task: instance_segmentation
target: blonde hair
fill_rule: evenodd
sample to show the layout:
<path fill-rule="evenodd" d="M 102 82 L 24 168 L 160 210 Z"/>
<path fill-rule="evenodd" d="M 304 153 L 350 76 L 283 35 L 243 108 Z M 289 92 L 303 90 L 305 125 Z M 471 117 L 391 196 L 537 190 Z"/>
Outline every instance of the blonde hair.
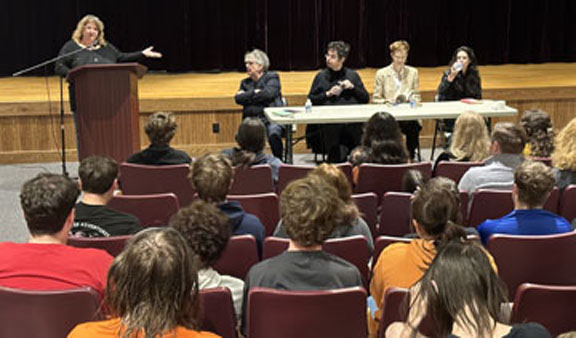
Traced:
<path fill-rule="evenodd" d="M 78 23 L 76 28 L 72 34 L 72 38 L 75 42 L 80 43 L 82 39 L 82 36 L 85 25 L 89 23 L 93 23 L 98 27 L 99 33 L 97 38 L 99 46 L 100 45 L 104 47 L 107 43 L 104 37 L 104 25 L 102 21 L 98 17 L 94 15 L 88 14 L 81 19 Z"/>
<path fill-rule="evenodd" d="M 396 52 L 396 51 L 403 50 L 407 52 L 405 53 L 408 53 L 410 49 L 409 43 L 407 41 L 403 40 L 398 40 L 389 45 L 390 53 L 392 54 Z"/>
<path fill-rule="evenodd" d="M 486 124 L 484 118 L 475 112 L 464 112 L 456 119 L 453 138 L 450 148 L 451 153 L 455 156 L 456 160 L 481 161 L 488 157 L 490 152 L 490 144 L 491 144 Z"/>
<path fill-rule="evenodd" d="M 555 139 L 555 149 L 551 156 L 554 167 L 556 167 L 562 170 L 569 170 L 576 171 L 576 118 L 574 118 L 559 132 Z"/>

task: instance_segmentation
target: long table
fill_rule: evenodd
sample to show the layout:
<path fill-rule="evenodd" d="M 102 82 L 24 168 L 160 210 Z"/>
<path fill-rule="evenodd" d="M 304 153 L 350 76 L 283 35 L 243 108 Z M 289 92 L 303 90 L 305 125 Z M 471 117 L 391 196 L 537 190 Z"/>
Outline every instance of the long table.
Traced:
<path fill-rule="evenodd" d="M 425 102 L 415 107 L 408 104 L 391 105 L 383 104 L 346 105 L 334 106 L 313 106 L 310 112 L 306 113 L 304 107 L 271 107 L 265 109 L 265 114 L 270 121 L 277 124 L 288 126 L 300 124 L 356 123 L 366 121 L 375 113 L 384 111 L 393 115 L 397 120 L 444 119 L 456 118 L 465 111 L 472 111 L 486 117 L 514 116 L 518 113 L 517 109 L 507 106 L 505 101 L 484 100 L 473 103 L 466 103 L 459 101 L 437 102 Z M 285 162 L 293 163 L 292 134 L 290 127 L 286 135 L 286 155 Z"/>

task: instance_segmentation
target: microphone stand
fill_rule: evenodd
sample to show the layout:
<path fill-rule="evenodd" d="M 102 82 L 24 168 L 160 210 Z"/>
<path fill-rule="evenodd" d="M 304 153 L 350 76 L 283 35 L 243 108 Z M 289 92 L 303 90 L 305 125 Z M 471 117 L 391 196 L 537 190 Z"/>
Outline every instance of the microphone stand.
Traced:
<path fill-rule="evenodd" d="M 59 76 L 60 102 L 60 129 L 62 149 L 61 158 L 62 168 L 62 172 L 64 176 L 69 176 L 66 166 L 66 158 L 65 135 L 64 112 L 63 89 L 63 76 Z M 19 71 L 12 74 L 13 77 L 16 77 L 34 70 L 56 62 L 67 57 L 74 55 L 86 49 L 93 48 L 98 40 L 95 40 L 95 43 L 92 45 L 87 47 L 83 47 L 68 53 L 50 59 L 38 64 Z"/>

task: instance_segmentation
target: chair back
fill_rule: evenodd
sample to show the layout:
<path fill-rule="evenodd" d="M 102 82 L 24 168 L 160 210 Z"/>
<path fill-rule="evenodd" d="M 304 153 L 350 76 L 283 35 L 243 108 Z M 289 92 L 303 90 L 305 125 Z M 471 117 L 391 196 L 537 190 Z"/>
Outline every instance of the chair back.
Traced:
<path fill-rule="evenodd" d="M 87 238 L 89 237 L 76 237 L 72 236 L 68 237 L 67 243 L 68 245 L 80 248 L 91 248 L 104 250 L 108 252 L 111 256 L 115 257 L 119 255 L 123 250 L 127 242 L 133 235 L 125 235 L 123 236 L 99 237 Z"/>
<path fill-rule="evenodd" d="M 476 227 L 486 220 L 489 219 L 497 219 L 502 217 L 511 212 L 514 208 L 511 191 L 507 190 L 481 189 L 474 192 L 472 196 L 472 200 L 468 217 L 468 227 Z"/>
<path fill-rule="evenodd" d="M 576 256 L 576 232 L 560 234 L 539 236 L 521 236 L 497 234 L 491 236 L 486 247 L 492 255 L 498 268 L 498 274 L 507 285 L 509 294 L 509 299 L 513 299 L 516 290 L 522 283 L 533 283 L 551 285 L 576 285 L 576 266 L 573 261 Z"/>
<path fill-rule="evenodd" d="M 370 251 L 368 245 L 368 239 L 361 235 L 330 239 L 324 242 L 323 246 L 323 250 L 341 258 L 356 266 L 362 277 L 365 288 L 368 288 L 369 273 L 368 264 L 370 257 Z"/>
<path fill-rule="evenodd" d="M 289 245 L 289 240 L 285 238 L 273 237 L 266 237 L 263 244 L 263 249 L 262 258 L 263 260 L 271 258 L 281 254 L 288 249 Z"/>
<path fill-rule="evenodd" d="M 411 223 L 411 200 L 412 194 L 400 192 L 386 192 L 382 199 L 380 211 L 379 234 L 389 236 L 403 236 L 411 232 L 410 221 Z"/>
<path fill-rule="evenodd" d="M 214 267 L 220 274 L 233 276 L 244 280 L 248 272 L 253 265 L 259 262 L 259 258 L 256 240 L 252 235 L 240 235 L 238 236 L 232 236 L 228 242 L 219 260 L 215 263 Z"/>
<path fill-rule="evenodd" d="M 447 161 L 440 161 L 434 171 L 434 176 L 436 177 L 440 176 L 449 178 L 458 184 L 463 175 L 471 168 L 474 167 L 483 166 L 485 162 L 469 162 Z"/>
<path fill-rule="evenodd" d="M 271 236 L 276 228 L 280 218 L 279 201 L 278 196 L 274 193 L 264 193 L 266 194 L 243 195 L 230 195 L 226 198 L 230 201 L 236 201 L 240 203 L 245 212 L 253 214 L 261 221 L 265 228 L 266 236 Z"/>
<path fill-rule="evenodd" d="M 110 208 L 136 216 L 139 220 L 142 227 L 159 227 L 168 226 L 170 218 L 177 213 L 179 206 L 179 201 L 175 194 L 171 193 L 164 193 L 162 194 L 140 195 L 122 195 L 114 196 L 108 204 Z"/>
<path fill-rule="evenodd" d="M 570 222 L 572 222 L 576 217 L 576 185 L 573 184 L 566 187 L 562 194 L 560 202 L 559 210 L 559 214 Z"/>
<path fill-rule="evenodd" d="M 420 162 L 419 163 L 415 163 L 396 165 L 362 164 L 359 167 L 358 180 L 355 189 L 355 193 L 375 192 L 380 199 L 386 192 L 391 191 L 399 192 L 402 191 L 402 179 L 407 170 L 420 170 L 425 178 L 431 178 L 431 162 Z"/>
<path fill-rule="evenodd" d="M 202 306 L 201 319 L 201 330 L 212 332 L 224 338 L 237 338 L 236 323 L 236 317 L 232 298 L 230 290 L 224 287 L 204 289 L 199 291 L 200 299 Z"/>
<path fill-rule="evenodd" d="M 289 183 L 295 180 L 305 177 L 308 173 L 316 168 L 315 166 L 307 165 L 299 165 L 287 164 L 283 163 L 279 169 L 277 189 L 278 195 L 286 188 Z M 335 164 L 346 176 L 351 185 L 353 181 L 352 176 L 352 165 L 348 163 Z"/>
<path fill-rule="evenodd" d="M 229 193 L 231 195 L 243 195 L 256 194 L 273 193 L 275 190 L 271 167 L 267 164 L 260 165 L 256 165 L 246 168 L 236 167 L 234 170 L 234 178 Z"/>
<path fill-rule="evenodd" d="M 553 337 L 563 333 L 576 330 L 576 320 L 574 320 L 574 304 L 576 304 L 576 285 L 568 286 L 558 286 L 542 285 L 526 283 L 521 285 L 517 290 L 511 317 L 511 324 L 527 322 L 536 322 L 543 325 L 549 330 Z"/>
<path fill-rule="evenodd" d="M 550 167 L 553 167 L 552 163 L 552 159 L 549 157 L 530 157 L 530 160 L 535 161 L 541 162 L 545 164 Z"/>
<path fill-rule="evenodd" d="M 413 240 L 410 238 L 399 237 L 385 236 L 380 236 L 375 239 L 374 248 L 372 259 L 372 269 L 374 268 L 382 251 L 391 244 L 396 243 L 409 243 Z"/>
<path fill-rule="evenodd" d="M 65 337 L 77 324 L 101 319 L 99 312 L 100 303 L 98 293 L 87 287 L 67 290 L 47 291 L 37 291 L 19 290 L 0 287 L 0 337 L 53 338 Z"/>
<path fill-rule="evenodd" d="M 121 186 L 124 195 L 141 195 L 165 193 L 174 193 L 178 198 L 179 206 L 187 206 L 194 200 L 194 191 L 188 178 L 190 171 L 190 166 L 187 164 L 157 166 L 122 163 L 119 169 Z"/>
<path fill-rule="evenodd" d="M 251 338 L 292 338 L 296 337 L 303 338 L 332 337 L 367 337 L 366 312 L 366 291 L 362 288 L 358 287 L 333 290 L 311 291 L 297 291 L 275 290 L 256 287 L 251 289 L 248 296 L 247 319 L 247 336 Z"/>
<path fill-rule="evenodd" d="M 352 197 L 361 214 L 362 218 L 365 220 L 369 227 L 373 238 L 377 237 L 378 231 L 378 197 L 373 193 L 365 193 L 361 194 L 354 194 Z"/>

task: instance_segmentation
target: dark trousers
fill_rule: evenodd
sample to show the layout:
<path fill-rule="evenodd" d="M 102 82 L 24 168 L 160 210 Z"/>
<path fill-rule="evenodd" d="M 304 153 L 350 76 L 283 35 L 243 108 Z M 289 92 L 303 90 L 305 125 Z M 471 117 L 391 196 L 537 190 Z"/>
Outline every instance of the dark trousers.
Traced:
<path fill-rule="evenodd" d="M 351 149 L 352 149 L 359 145 L 362 132 L 362 123 L 349 123 L 347 124 L 328 124 L 321 126 L 321 130 L 320 132 L 322 136 L 324 148 L 328 155 L 328 162 L 333 163 L 338 163 L 346 161 L 347 156 Z"/>
<path fill-rule="evenodd" d="M 422 128 L 418 122 L 419 121 L 399 121 L 399 126 L 402 132 L 406 137 L 406 146 L 409 153 L 410 158 L 413 159 L 415 158 L 415 151 L 419 145 L 419 133 Z"/>

